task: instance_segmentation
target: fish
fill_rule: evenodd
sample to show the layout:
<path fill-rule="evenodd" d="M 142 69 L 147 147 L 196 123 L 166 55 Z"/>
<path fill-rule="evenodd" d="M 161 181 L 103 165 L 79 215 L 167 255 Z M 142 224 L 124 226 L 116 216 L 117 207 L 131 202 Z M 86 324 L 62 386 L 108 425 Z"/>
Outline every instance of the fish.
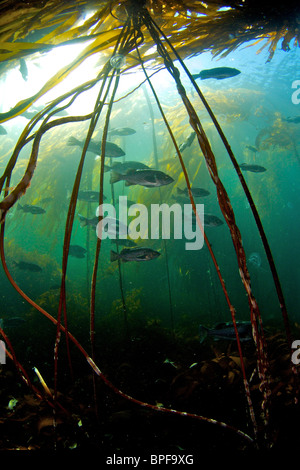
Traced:
<path fill-rule="evenodd" d="M 24 112 L 20 115 L 24 117 L 29 120 L 30 120 L 34 118 L 38 112 L 39 111 L 34 112 L 36 111 L 26 111 Z"/>
<path fill-rule="evenodd" d="M 114 171 L 111 172 L 111 176 L 110 183 L 113 184 L 119 181 L 125 180 L 125 186 L 136 185 L 141 185 L 149 188 L 153 187 L 157 187 L 169 184 L 173 182 L 173 178 L 163 172 L 158 170 L 148 169 L 142 170 L 128 170 L 125 175 L 119 173 Z"/>
<path fill-rule="evenodd" d="M 137 245 L 133 240 L 129 239 L 111 239 L 112 242 L 119 245 L 130 247 L 135 247 Z"/>
<path fill-rule="evenodd" d="M 87 251 L 86 249 L 78 245 L 70 245 L 69 248 L 69 256 L 72 256 L 78 258 L 84 258 Z"/>
<path fill-rule="evenodd" d="M 250 150 L 250 151 L 254 153 L 258 152 L 258 149 L 256 147 L 249 145 L 247 145 L 246 148 Z"/>
<path fill-rule="evenodd" d="M 220 218 L 214 215 L 208 213 L 204 213 L 204 226 L 215 227 L 223 225 L 224 223 Z M 197 223 L 196 221 L 196 217 L 194 212 L 192 212 L 192 222 L 193 224 Z M 189 214 L 186 218 L 190 218 Z"/>
<path fill-rule="evenodd" d="M 121 227 L 122 231 L 127 233 L 128 227 L 118 220 L 118 219 L 110 217 L 109 218 L 108 216 L 103 218 L 104 224 L 102 231 L 106 233 L 109 237 L 114 238 L 119 233 Z"/>
<path fill-rule="evenodd" d="M 201 73 L 192 75 L 194 79 L 200 78 L 201 80 L 213 78 L 218 80 L 223 79 L 230 78 L 237 75 L 241 73 L 238 69 L 226 67 L 217 67 L 219 68 L 206 69 L 199 72 Z"/>
<path fill-rule="evenodd" d="M 28 75 L 28 70 L 26 62 L 22 57 L 20 60 L 20 65 L 19 70 L 21 74 L 24 81 L 27 81 Z"/>
<path fill-rule="evenodd" d="M 185 142 L 181 143 L 179 147 L 180 152 L 182 152 L 186 149 L 184 148 L 190 147 L 193 142 L 196 135 L 197 134 L 193 131 L 188 137 Z"/>
<path fill-rule="evenodd" d="M 195 197 L 205 197 L 211 194 L 210 193 L 208 190 L 201 188 L 191 188 L 192 195 Z M 180 195 L 184 195 L 188 197 L 189 195 L 188 188 L 182 189 L 181 190 L 178 186 L 177 188 L 177 193 Z"/>
<path fill-rule="evenodd" d="M 136 133 L 136 130 L 133 129 L 128 127 L 122 127 L 120 128 L 114 128 L 109 131 L 109 134 L 112 136 L 125 136 L 132 135 Z"/>
<path fill-rule="evenodd" d="M 33 272 L 38 272 L 42 271 L 42 269 L 39 265 L 31 263 L 30 263 L 23 261 L 18 262 L 18 263 L 14 261 L 15 262 L 13 262 L 15 266 L 22 270 L 25 270 Z"/>
<path fill-rule="evenodd" d="M 124 261 L 122 262 L 137 261 L 145 261 L 154 259 L 160 256 L 160 252 L 153 250 L 149 248 L 133 248 L 131 249 L 123 249 L 119 254 L 111 250 L 110 258 L 111 262 L 118 260 L 118 259 Z"/>
<path fill-rule="evenodd" d="M 204 226 L 215 227 L 223 225 L 224 223 L 221 219 L 214 215 L 210 214 L 204 213 Z"/>
<path fill-rule="evenodd" d="M 18 203 L 17 210 L 21 210 L 26 213 L 37 214 L 44 214 L 46 211 L 42 208 L 38 206 L 34 205 L 26 204 L 22 206 L 23 205 L 19 204 Z"/>
<path fill-rule="evenodd" d="M 25 117 L 25 118 L 30 120 L 35 117 L 37 113 L 41 111 L 43 108 L 42 106 L 36 107 L 32 106 L 29 110 L 24 111 L 21 115 L 21 116 Z"/>
<path fill-rule="evenodd" d="M 112 158 L 120 157 L 125 155 L 125 152 L 117 145 L 111 142 L 107 141 L 106 140 L 105 151 L 105 157 Z M 98 142 L 91 140 L 88 146 L 87 150 L 97 155 L 97 156 L 101 155 L 101 145 L 102 145 L 101 141 Z M 84 142 L 79 140 L 72 136 L 71 136 L 68 141 L 68 145 L 71 146 L 78 146 L 82 148 L 84 147 Z"/>
<path fill-rule="evenodd" d="M 7 133 L 6 129 L 1 125 L 0 126 L 0 135 L 6 135 Z"/>
<path fill-rule="evenodd" d="M 213 227 L 215 227 L 223 225 L 224 223 L 220 218 L 212 214 L 206 213 L 204 211 L 204 217 L 203 222 L 204 226 Z M 193 225 L 195 225 L 197 222 L 196 217 L 194 212 L 192 212 L 190 216 L 190 214 L 185 215 L 185 217 L 187 220 L 191 220 Z"/>
<path fill-rule="evenodd" d="M 220 339 L 231 341 L 236 340 L 235 330 L 232 322 L 228 322 L 226 323 L 221 323 L 217 324 L 214 328 L 208 328 L 202 325 L 199 326 L 199 338 L 201 344 L 208 336 L 212 336 L 216 340 L 222 340 Z M 252 339 L 252 327 L 251 322 L 244 321 L 246 322 L 236 322 L 238 332 L 239 336 L 241 342 L 248 341 Z"/>
<path fill-rule="evenodd" d="M 79 214 L 78 215 L 80 222 L 80 226 L 82 227 L 89 226 L 96 227 L 99 221 L 99 217 L 95 216 L 96 217 L 87 218 Z"/>
<path fill-rule="evenodd" d="M 285 122 L 298 124 L 299 122 L 300 124 L 300 116 L 295 116 L 297 117 L 288 117 L 285 119 L 283 119 Z"/>
<path fill-rule="evenodd" d="M 114 237 L 118 234 L 120 228 L 121 226 L 123 231 L 127 230 L 127 226 L 123 224 L 117 219 L 109 217 L 104 217 L 103 219 L 105 222 L 103 228 L 103 232 L 106 232 L 109 236 Z M 80 227 L 90 226 L 94 228 L 96 228 L 98 223 L 100 222 L 100 218 L 97 216 L 91 218 L 87 218 L 79 214 L 78 214 L 80 222 Z"/>
<path fill-rule="evenodd" d="M 79 200 L 91 203 L 92 202 L 99 202 L 99 198 L 100 196 L 99 192 L 95 191 L 87 190 L 83 190 L 78 192 L 78 200 Z M 104 196 L 103 194 L 103 200 L 107 199 L 106 198 L 105 194 Z"/>
<path fill-rule="evenodd" d="M 19 317 L 10 317 L 5 319 L 1 318 L 0 321 L 0 326 L 2 329 L 5 328 L 15 328 L 24 325 L 25 321 L 23 318 Z"/>
<path fill-rule="evenodd" d="M 263 167 L 258 165 L 255 165 L 243 163 L 239 165 L 242 170 L 247 171 L 253 172 L 255 173 L 259 173 L 267 171 L 266 168 Z"/>
<path fill-rule="evenodd" d="M 110 169 L 120 174 L 125 175 L 128 170 L 150 169 L 147 165 L 140 162 L 134 161 L 128 161 L 123 163 L 119 162 L 115 162 L 111 165 Z"/>

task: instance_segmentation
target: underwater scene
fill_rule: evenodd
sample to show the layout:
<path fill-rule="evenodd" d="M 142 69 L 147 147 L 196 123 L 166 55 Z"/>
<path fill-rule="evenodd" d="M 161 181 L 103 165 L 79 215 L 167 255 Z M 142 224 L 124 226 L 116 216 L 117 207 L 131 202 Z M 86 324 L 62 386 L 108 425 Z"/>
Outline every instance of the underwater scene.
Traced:
<path fill-rule="evenodd" d="M 117 2 L 29 2 L 26 6 L 0 1 L 0 182 L 1 254 L 0 353 L 0 451 L 96 452 L 102 464 L 126 464 L 143 468 L 147 464 L 197 464 L 203 457 L 217 452 L 249 455 L 263 451 L 280 454 L 299 446 L 298 365 L 300 361 L 299 235 L 300 117 L 300 57 L 298 33 L 280 23 L 278 12 L 260 25 L 261 10 L 251 2 L 226 4 L 221 2 L 129 1 Z M 292 1 L 287 11 L 298 12 Z"/>

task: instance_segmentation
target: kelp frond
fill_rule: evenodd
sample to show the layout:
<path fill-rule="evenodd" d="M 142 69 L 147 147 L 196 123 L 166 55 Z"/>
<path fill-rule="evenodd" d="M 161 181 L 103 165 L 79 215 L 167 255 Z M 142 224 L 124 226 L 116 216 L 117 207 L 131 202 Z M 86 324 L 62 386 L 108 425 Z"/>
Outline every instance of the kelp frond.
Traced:
<path fill-rule="evenodd" d="M 245 42 L 266 39 L 271 42 L 269 60 L 273 55 L 277 44 L 282 41 L 281 47 L 287 51 L 291 42 L 299 47 L 299 27 L 297 17 L 299 6 L 295 0 L 287 2 L 260 2 L 256 0 L 246 0 L 242 2 L 234 0 L 228 1 L 209 0 L 205 2 L 194 0 L 103 0 L 99 3 L 94 0 L 70 1 L 40 1 L 16 2 L 9 0 L 0 3 L 0 62 L 23 58 L 34 52 L 42 52 L 54 46 L 90 39 L 102 32 L 119 28 L 125 20 L 127 9 L 146 7 L 155 18 L 166 35 L 172 34 L 172 42 L 183 58 L 209 49 L 216 55 L 227 54 Z M 114 41 L 108 41 L 107 46 L 113 46 Z"/>
<path fill-rule="evenodd" d="M 241 3 L 233 0 L 229 3 L 215 0 L 205 2 L 186 0 L 126 0 L 120 1 L 104 0 L 100 3 L 93 0 L 84 0 L 76 2 L 54 0 L 50 2 L 29 1 L 25 4 L 5 0 L 0 7 L 0 68 L 3 72 L 7 68 L 16 67 L 22 59 L 46 52 L 55 47 L 69 45 L 79 42 L 86 42 L 86 47 L 73 62 L 62 69 L 46 83 L 38 93 L 16 104 L 13 109 L 0 115 L 0 123 L 10 119 L 24 112 L 39 98 L 59 83 L 91 55 L 101 52 L 104 56 L 111 55 L 121 33 L 121 29 L 131 9 L 147 9 L 155 18 L 166 37 L 172 36 L 172 44 L 183 58 L 194 56 L 204 51 L 210 51 L 215 55 L 225 56 L 246 42 L 253 41 L 251 45 L 265 41 L 258 53 L 268 46 L 269 50 L 268 61 L 272 59 L 279 41 L 282 40 L 281 48 L 288 52 L 291 41 L 294 46 L 299 46 L 299 35 L 297 19 L 297 6 L 294 0 L 284 4 L 269 3 L 246 0 Z M 154 67 L 162 63 L 161 57 L 155 52 L 151 53 L 154 43 L 146 29 L 142 28 L 143 41 L 140 48 L 141 59 L 150 63 Z M 127 50 L 127 69 L 137 66 L 139 61 L 129 54 L 133 48 Z"/>

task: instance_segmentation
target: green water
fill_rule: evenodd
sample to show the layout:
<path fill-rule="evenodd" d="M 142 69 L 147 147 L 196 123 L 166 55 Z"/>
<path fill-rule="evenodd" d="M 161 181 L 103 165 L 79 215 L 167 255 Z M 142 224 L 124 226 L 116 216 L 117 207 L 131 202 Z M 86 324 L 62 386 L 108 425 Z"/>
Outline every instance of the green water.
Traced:
<path fill-rule="evenodd" d="M 286 121 L 287 117 L 300 115 L 299 104 L 294 104 L 292 83 L 298 78 L 296 72 L 299 67 L 299 51 L 295 49 L 288 53 L 278 50 L 271 63 L 267 63 L 265 54 L 256 55 L 255 47 L 233 53 L 227 59 L 213 60 L 209 54 L 202 54 L 186 62 L 192 74 L 206 68 L 229 66 L 242 70 L 240 75 L 220 81 L 214 80 L 198 81 L 229 142 L 238 162 L 264 166 L 267 171 L 260 173 L 243 173 L 261 218 L 271 249 L 284 294 L 292 328 L 296 328 L 299 321 L 299 242 L 299 124 Z M 139 363 L 139 372 L 174 356 L 182 358 L 185 366 L 202 359 L 198 338 L 199 325 L 213 326 L 217 322 L 231 322 L 231 315 L 207 246 L 195 251 L 185 249 L 185 240 L 174 240 L 171 235 L 171 240 L 138 240 L 137 245 L 160 251 L 161 257 L 152 261 L 120 263 L 120 272 L 116 262 L 110 262 L 110 251 L 116 247 L 109 239 L 102 241 L 97 274 L 95 303 L 96 361 L 114 379 L 114 370 L 125 356 Z M 23 292 L 56 318 L 59 304 L 64 233 L 69 202 L 81 153 L 80 148 L 66 145 L 70 135 L 83 140 L 88 126 L 87 122 L 62 126 L 49 132 L 43 137 L 37 167 L 31 184 L 19 204 L 33 204 L 45 208 L 45 213 L 36 215 L 18 210 L 17 204 L 7 213 L 5 227 L 5 253 L 8 269 Z M 220 177 L 228 193 L 241 234 L 253 290 L 265 326 L 285 334 L 279 303 L 266 256 L 251 210 L 229 158 L 213 125 L 187 79 L 183 75 L 183 84 L 209 138 L 217 163 Z M 236 255 L 229 231 L 218 204 L 215 186 L 210 177 L 196 139 L 182 154 L 192 186 L 208 189 L 211 195 L 198 201 L 204 204 L 204 211 L 216 215 L 224 222 L 222 226 L 205 228 L 238 320 L 250 320 L 248 300 L 239 273 Z M 40 367 L 52 386 L 54 344 L 57 328 L 17 293 L 1 269 L 1 318 L 19 317 L 26 322 L 7 330 L 20 362 L 29 367 Z M 77 201 L 71 244 L 83 246 L 87 251 L 84 258 L 68 257 L 66 288 L 68 329 L 90 351 L 90 294 L 97 236 L 94 228 L 80 226 L 78 214 L 94 218 L 98 204 Z M 134 73 L 122 80 L 111 115 L 110 127 L 130 127 L 136 131 L 134 135 L 110 138 L 127 153 L 120 161 L 136 160 L 155 168 L 153 132 L 153 124 L 143 88 L 139 88 L 121 100 L 141 79 Z M 185 189 L 185 183 L 175 150 L 151 93 L 148 88 L 154 117 L 154 129 L 159 168 L 174 178 L 174 183 L 160 188 L 128 187 L 122 182 L 110 185 L 110 171 L 104 174 L 104 194 L 110 204 L 124 194 L 131 200 L 147 205 L 162 203 L 173 204 L 178 188 Z M 186 113 L 170 77 L 165 70 L 153 76 L 153 82 L 178 144 L 185 142 L 191 131 Z M 0 137 L 2 155 L 0 166 L 4 169 L 18 136 L 27 122 L 23 116 L 4 124 L 7 134 Z M 84 166 L 80 189 L 99 191 L 100 160 L 88 151 Z M 12 176 L 11 186 L 15 186 L 25 170 L 29 149 L 27 145 L 22 151 Z M 131 394 L 151 401 L 151 396 L 143 393 L 136 377 L 129 386 Z M 18 269 L 13 262 L 23 261 L 39 265 L 42 270 L 38 273 Z M 62 339 L 60 371 L 63 377 L 68 376 L 68 366 Z M 105 114 L 96 126 L 95 139 L 100 140 L 104 124 Z M 77 364 L 85 363 L 80 354 L 72 349 Z M 94 104 L 90 96 L 83 103 L 90 111 Z M 180 346 L 189 340 L 191 345 L 185 352 Z M 4 90 L 10 80 L 6 77 L 2 84 Z M 8 97 L 2 105 L 2 113 L 8 102 Z M 254 153 L 247 146 L 257 147 Z M 120 284 L 121 275 L 123 298 Z"/>

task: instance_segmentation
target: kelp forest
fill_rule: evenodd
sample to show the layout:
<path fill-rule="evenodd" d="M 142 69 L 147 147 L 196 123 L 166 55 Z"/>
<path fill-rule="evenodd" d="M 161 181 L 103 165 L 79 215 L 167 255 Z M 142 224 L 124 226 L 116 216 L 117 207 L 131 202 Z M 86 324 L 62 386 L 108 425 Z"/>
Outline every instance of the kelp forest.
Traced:
<path fill-rule="evenodd" d="M 142 0 L 16 1 L 0 1 L 0 212 L 1 296 L 0 329 L 0 450 L 97 452 L 105 457 L 150 454 L 193 456 L 194 462 L 217 451 L 251 455 L 260 452 L 285 452 L 299 445 L 299 375 L 297 349 L 300 342 L 298 248 L 297 174 L 299 170 L 300 117 L 296 68 L 299 63 L 299 6 L 295 1 L 281 2 L 198 0 Z M 164 205 L 180 211 L 190 206 L 193 231 L 203 242 L 201 249 L 187 249 L 186 240 L 178 235 L 179 226 L 187 237 L 185 214 L 164 236 L 150 219 L 150 208 Z M 126 237 L 121 237 L 121 204 L 125 196 L 128 212 Z M 110 206 L 117 209 L 106 222 L 104 213 Z M 136 217 L 148 209 L 146 220 Z M 130 228 L 140 236 L 130 238 Z M 198 213 L 202 203 L 205 214 Z"/>

